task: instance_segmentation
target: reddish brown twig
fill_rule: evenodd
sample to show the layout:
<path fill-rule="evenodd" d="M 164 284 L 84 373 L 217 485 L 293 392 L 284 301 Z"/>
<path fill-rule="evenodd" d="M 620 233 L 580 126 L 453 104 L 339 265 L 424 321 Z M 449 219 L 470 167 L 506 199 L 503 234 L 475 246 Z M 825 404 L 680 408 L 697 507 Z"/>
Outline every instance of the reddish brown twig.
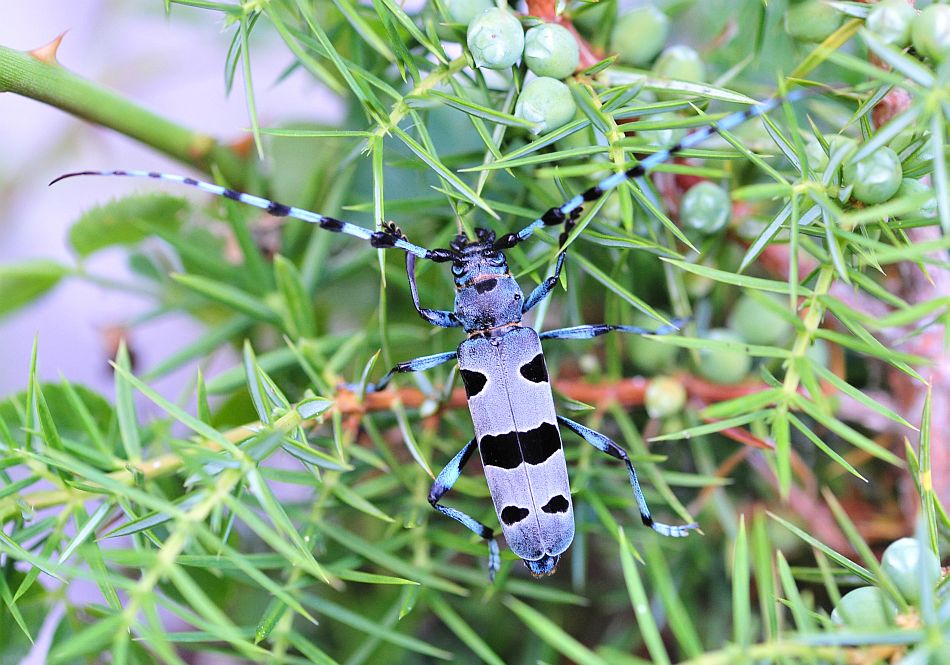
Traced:
<path fill-rule="evenodd" d="M 555 390 L 567 398 L 601 408 L 615 404 L 629 408 L 643 405 L 649 378 L 639 376 L 625 379 L 594 384 L 575 379 L 562 379 L 553 381 Z M 353 392 L 342 390 L 337 394 L 336 407 L 347 418 L 346 423 L 355 430 L 359 418 L 363 413 L 392 410 L 399 403 L 410 409 L 417 409 L 432 398 L 416 388 L 401 388 L 367 394 L 361 403 Z M 768 388 L 763 382 L 753 380 L 733 385 L 717 384 L 687 373 L 681 373 L 675 376 L 681 381 L 692 404 L 698 409 L 704 406 L 760 392 Z M 742 427 L 730 427 L 719 431 L 723 436 L 743 445 L 759 449 L 774 449 L 774 442 L 755 435 Z M 456 388 L 441 407 L 450 409 L 463 408 L 468 404 L 463 388 Z M 704 422 L 711 423 L 716 419 L 704 418 Z"/>
<path fill-rule="evenodd" d="M 531 16 L 535 16 L 545 21 L 553 21 L 556 17 L 556 4 L 555 0 L 527 0 L 527 6 L 528 12 Z"/>
<path fill-rule="evenodd" d="M 593 384 L 573 379 L 555 380 L 554 385 L 556 390 L 570 399 L 598 406 L 617 404 L 628 407 L 642 405 L 649 379 L 642 377 L 633 377 L 616 381 Z M 342 390 L 337 394 L 336 407 L 343 415 L 392 410 L 398 401 L 405 407 L 412 409 L 419 408 L 432 397 L 415 388 L 401 388 L 367 394 L 362 402 L 350 391 Z M 463 387 L 454 389 L 449 398 L 443 404 L 443 408 L 463 408 L 468 404 Z"/>

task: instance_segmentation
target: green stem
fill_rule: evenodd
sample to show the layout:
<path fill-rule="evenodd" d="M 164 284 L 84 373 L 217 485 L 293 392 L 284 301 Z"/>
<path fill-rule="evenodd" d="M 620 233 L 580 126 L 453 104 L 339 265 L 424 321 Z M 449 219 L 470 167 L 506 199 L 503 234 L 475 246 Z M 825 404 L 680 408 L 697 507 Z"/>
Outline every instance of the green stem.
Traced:
<path fill-rule="evenodd" d="M 412 108 L 407 99 L 415 97 L 424 97 L 430 91 L 462 70 L 468 63 L 467 58 L 463 55 L 456 58 L 445 65 L 439 67 L 434 70 L 420 82 L 408 93 L 402 97 L 393 105 L 386 121 L 382 121 L 374 132 L 374 136 L 383 137 L 389 134 L 392 129 L 398 126 Z"/>
<path fill-rule="evenodd" d="M 21 506 L 27 507 L 32 512 L 55 506 L 73 503 L 81 503 L 92 495 L 88 492 L 76 487 L 63 487 L 61 488 L 37 491 L 23 496 L 13 495 L 0 500 L 0 525 L 21 513 Z M 186 464 L 186 459 L 176 453 L 166 453 L 157 457 L 135 463 L 129 462 L 126 468 L 109 474 L 112 480 L 130 486 L 137 482 L 142 482 L 178 472 Z M 270 426 L 274 429 L 286 433 L 307 422 L 315 422 L 304 420 L 296 409 L 290 409 Z M 224 436 L 231 442 L 236 444 L 248 438 L 253 431 L 260 427 L 260 423 L 249 423 L 224 432 Z M 221 449 L 218 444 L 208 439 L 200 439 L 198 442 L 201 447 L 213 452 Z"/>
<path fill-rule="evenodd" d="M 786 404 L 791 402 L 796 398 L 801 377 L 796 363 L 807 355 L 808 350 L 814 340 L 818 329 L 824 315 L 825 308 L 819 299 L 827 294 L 833 282 L 834 274 L 834 268 L 828 264 L 821 268 L 803 321 L 805 327 L 798 334 L 794 343 L 783 384 L 784 395 Z"/>
<path fill-rule="evenodd" d="M 229 147 L 220 143 L 211 136 L 195 132 L 172 122 L 151 112 L 110 90 L 96 85 L 61 66 L 53 56 L 55 48 L 48 48 L 44 54 L 24 52 L 0 46 L 0 92 L 10 92 L 45 103 L 96 124 L 106 127 L 137 140 L 205 173 L 212 174 L 212 167 L 216 167 L 232 187 L 242 187 L 246 182 L 248 162 Z"/>

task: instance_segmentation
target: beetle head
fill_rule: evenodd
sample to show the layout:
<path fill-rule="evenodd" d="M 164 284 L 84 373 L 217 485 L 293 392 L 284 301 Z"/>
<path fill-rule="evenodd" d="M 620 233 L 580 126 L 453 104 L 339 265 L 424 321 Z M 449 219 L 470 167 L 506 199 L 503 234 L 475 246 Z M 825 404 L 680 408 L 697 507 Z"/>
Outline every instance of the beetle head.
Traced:
<path fill-rule="evenodd" d="M 488 229 L 476 228 L 476 234 L 477 240 L 472 241 L 464 234 L 460 234 L 453 239 L 450 246 L 457 253 L 452 266 L 452 271 L 457 288 L 463 288 L 479 278 L 483 278 L 493 275 L 508 275 L 508 268 L 506 258 L 502 251 L 494 247 L 496 237 L 494 232 Z"/>

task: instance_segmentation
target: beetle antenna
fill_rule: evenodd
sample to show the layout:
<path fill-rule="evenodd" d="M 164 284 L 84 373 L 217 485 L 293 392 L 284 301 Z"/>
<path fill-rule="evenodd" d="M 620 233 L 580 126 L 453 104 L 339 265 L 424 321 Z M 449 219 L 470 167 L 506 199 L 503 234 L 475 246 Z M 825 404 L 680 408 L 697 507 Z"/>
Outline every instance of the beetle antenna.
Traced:
<path fill-rule="evenodd" d="M 499 238 L 495 245 L 496 249 L 507 249 L 527 239 L 540 228 L 565 224 L 566 230 L 561 234 L 560 245 L 564 243 L 571 228 L 580 215 L 584 204 L 598 199 L 628 180 L 638 178 L 682 152 L 696 146 L 714 134 L 720 134 L 773 110 L 787 102 L 791 103 L 813 94 L 825 91 L 825 88 L 803 89 L 772 97 L 747 109 L 727 115 L 719 121 L 705 126 L 686 136 L 672 147 L 649 155 L 627 170 L 615 173 L 602 180 L 598 184 L 575 196 L 560 206 L 551 208 L 517 233 L 509 233 Z"/>
<path fill-rule="evenodd" d="M 441 262 L 451 259 L 446 250 L 430 250 L 409 242 L 397 228 L 388 224 L 378 231 L 373 231 L 367 228 L 307 210 L 291 206 L 215 184 L 181 175 L 153 171 L 131 170 L 113 170 L 109 171 L 87 170 L 60 175 L 48 184 L 53 185 L 64 179 L 80 176 L 112 176 L 146 178 L 169 181 L 194 187 L 208 193 L 252 206 L 266 211 L 271 215 L 279 217 L 290 217 L 314 224 L 328 231 L 342 233 L 368 241 L 371 246 L 378 248 L 394 248 L 403 250 L 420 258 Z"/>

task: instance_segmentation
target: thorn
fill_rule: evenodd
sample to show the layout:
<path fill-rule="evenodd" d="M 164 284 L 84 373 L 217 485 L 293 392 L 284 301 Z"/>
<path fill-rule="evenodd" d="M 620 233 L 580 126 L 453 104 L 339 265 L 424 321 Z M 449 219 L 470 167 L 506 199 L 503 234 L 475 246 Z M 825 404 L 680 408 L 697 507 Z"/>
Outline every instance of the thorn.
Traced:
<path fill-rule="evenodd" d="M 59 65 L 56 57 L 58 49 L 68 30 L 63 32 L 58 36 L 48 43 L 42 46 L 27 52 L 29 55 L 42 62 L 52 65 Z"/>

